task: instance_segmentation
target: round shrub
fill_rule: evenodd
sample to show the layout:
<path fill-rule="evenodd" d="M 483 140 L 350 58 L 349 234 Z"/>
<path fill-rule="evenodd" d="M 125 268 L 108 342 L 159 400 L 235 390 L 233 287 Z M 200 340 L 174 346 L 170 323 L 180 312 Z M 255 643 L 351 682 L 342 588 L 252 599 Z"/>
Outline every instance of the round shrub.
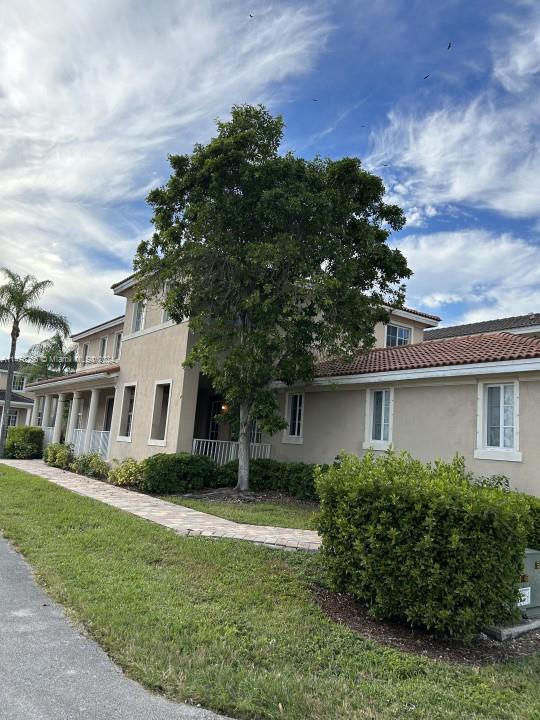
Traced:
<path fill-rule="evenodd" d="M 106 480 L 109 473 L 109 464 L 103 459 L 99 453 L 95 452 L 91 452 L 86 454 L 83 454 L 73 460 L 70 468 L 73 472 L 97 479 L 102 480 Z"/>
<path fill-rule="evenodd" d="M 155 494 L 174 493 L 183 493 L 215 486 L 217 468 L 216 464 L 211 458 L 187 453 L 170 454 L 166 453 L 159 453 L 145 459 L 142 463 L 142 479 L 140 487 L 142 491 Z"/>
<path fill-rule="evenodd" d="M 72 446 L 68 444 L 67 445 L 59 443 L 50 443 L 45 449 L 43 455 L 44 461 L 51 466 L 66 470 L 69 470 L 72 464 L 74 459 Z"/>
<path fill-rule="evenodd" d="M 322 556 L 336 589 L 347 591 L 369 607 L 373 615 L 383 618 L 399 618 L 411 624 L 453 636 L 470 638 L 484 626 L 507 621 L 518 616 L 516 605 L 519 596 L 518 579 L 522 570 L 525 546 L 530 532 L 529 504 L 523 496 L 501 490 L 471 485 L 463 471 L 463 462 L 423 464 L 406 454 L 388 454 L 376 459 L 369 452 L 362 459 L 344 454 L 340 463 L 319 474 L 317 481 L 321 502 L 319 529 L 323 539 Z"/>
<path fill-rule="evenodd" d="M 141 489 L 143 478 L 143 464 L 132 458 L 126 458 L 121 461 L 113 460 L 113 464 L 108 473 L 108 480 L 111 484 L 122 487 L 127 487 L 135 489 Z"/>
<path fill-rule="evenodd" d="M 43 453 L 43 444 L 44 432 L 42 428 L 31 426 L 16 426 L 9 428 L 5 445 L 4 454 L 5 458 L 29 459 L 41 458 Z"/>

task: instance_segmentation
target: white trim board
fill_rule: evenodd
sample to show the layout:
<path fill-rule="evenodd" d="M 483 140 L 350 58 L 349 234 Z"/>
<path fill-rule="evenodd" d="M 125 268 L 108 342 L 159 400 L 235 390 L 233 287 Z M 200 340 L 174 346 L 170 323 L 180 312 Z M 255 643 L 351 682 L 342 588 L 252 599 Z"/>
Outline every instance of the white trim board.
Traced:
<path fill-rule="evenodd" d="M 100 325 L 93 327 L 70 336 L 72 340 L 76 342 L 90 336 L 98 334 L 105 330 L 115 327 L 119 325 L 123 325 L 125 320 L 125 316 L 120 317 L 122 318 L 105 322 Z"/>

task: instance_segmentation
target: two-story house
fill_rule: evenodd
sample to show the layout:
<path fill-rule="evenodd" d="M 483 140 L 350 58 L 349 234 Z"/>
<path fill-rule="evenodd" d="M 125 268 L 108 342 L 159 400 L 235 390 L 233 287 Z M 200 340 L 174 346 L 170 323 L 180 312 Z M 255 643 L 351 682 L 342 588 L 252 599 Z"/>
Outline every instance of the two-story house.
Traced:
<path fill-rule="evenodd" d="M 468 467 L 478 474 L 505 474 L 515 487 L 540 496 L 540 482 L 537 475 L 540 453 L 538 441 L 540 396 L 540 315 L 530 315 L 453 328 L 437 328 L 440 318 L 411 309 L 390 309 L 389 324 L 375 327 L 376 347 L 368 352 L 361 351 L 350 361 L 321 360 L 314 381 L 307 386 L 285 387 L 276 382 L 275 389 L 288 428 L 268 438 L 255 427 L 252 431 L 251 456 L 303 462 L 331 462 L 341 449 L 361 455 L 371 447 L 376 453 L 390 448 L 405 450 L 423 460 L 450 459 L 457 453 L 464 455 Z M 177 325 L 168 318 L 159 302 L 144 304 L 134 300 L 134 275 L 113 285 L 113 293 L 126 299 L 125 314 L 72 336 L 78 347 L 79 365 L 74 374 L 35 383 L 25 388 L 37 397 L 31 420 L 43 424 L 47 442 L 63 439 L 73 444 L 76 453 L 95 450 L 111 460 L 132 457 L 141 459 L 157 452 L 191 452 L 208 455 L 223 463 L 237 456 L 237 446 L 227 425 L 214 420 L 224 409 L 222 398 L 214 391 L 208 378 L 196 368 L 182 367 L 192 340 L 188 320 Z"/>
<path fill-rule="evenodd" d="M 22 425 L 29 424 L 31 417 L 33 402 L 33 395 L 26 391 L 26 379 L 22 371 L 22 365 L 21 361 L 16 361 L 15 370 L 12 383 L 12 391 L 10 407 L 10 411 L 8 419 L 8 426 Z M 7 386 L 8 364 L 8 360 L 0 360 L 0 423 L 3 422 L 5 395 Z"/>

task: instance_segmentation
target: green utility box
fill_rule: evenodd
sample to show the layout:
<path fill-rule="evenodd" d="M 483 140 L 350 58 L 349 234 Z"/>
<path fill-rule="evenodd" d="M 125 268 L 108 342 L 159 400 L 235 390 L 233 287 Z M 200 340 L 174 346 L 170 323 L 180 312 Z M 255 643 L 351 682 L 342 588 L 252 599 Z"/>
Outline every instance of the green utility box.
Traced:
<path fill-rule="evenodd" d="M 540 551 L 526 548 L 525 553 L 523 573 L 520 578 L 521 600 L 517 603 L 523 613 L 527 618 L 532 619 L 540 618 Z"/>

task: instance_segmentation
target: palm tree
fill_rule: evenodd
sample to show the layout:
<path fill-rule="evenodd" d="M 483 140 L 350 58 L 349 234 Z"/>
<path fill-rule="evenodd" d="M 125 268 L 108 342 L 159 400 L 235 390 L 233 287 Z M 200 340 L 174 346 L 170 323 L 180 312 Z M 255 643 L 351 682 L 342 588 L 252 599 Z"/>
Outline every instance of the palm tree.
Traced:
<path fill-rule="evenodd" d="M 51 280 L 39 281 L 32 275 L 21 276 L 5 268 L 0 268 L 0 272 L 6 276 L 7 282 L 0 286 L 0 323 L 11 323 L 11 343 L 8 367 L 7 385 L 5 393 L 4 410 L 0 432 L 0 457 L 3 457 L 11 402 L 12 386 L 17 344 L 20 333 L 20 326 L 24 321 L 38 330 L 51 330 L 59 332 L 65 336 L 69 335 L 69 325 L 67 319 L 63 316 L 46 310 L 37 306 L 38 302 L 45 290 L 53 285 Z"/>
<path fill-rule="evenodd" d="M 22 358 L 25 365 L 22 371 L 28 383 L 43 379 L 64 375 L 75 370 L 77 366 L 77 362 L 75 346 L 67 342 L 65 336 L 58 332 L 51 337 L 32 346 Z"/>

